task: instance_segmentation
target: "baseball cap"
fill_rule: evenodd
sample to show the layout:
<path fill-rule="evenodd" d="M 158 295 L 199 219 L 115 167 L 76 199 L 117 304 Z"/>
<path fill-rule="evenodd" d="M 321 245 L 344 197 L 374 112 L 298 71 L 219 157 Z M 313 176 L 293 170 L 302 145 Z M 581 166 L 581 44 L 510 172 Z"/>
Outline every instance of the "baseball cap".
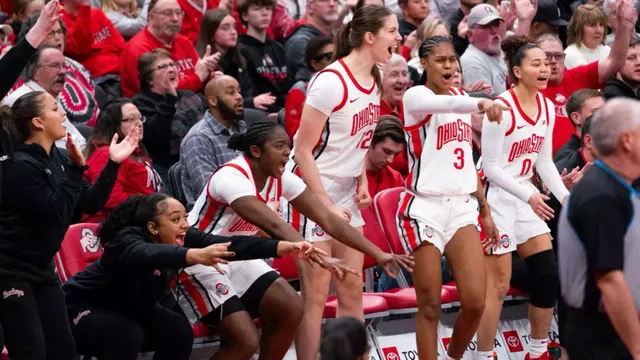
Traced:
<path fill-rule="evenodd" d="M 469 29 L 476 25 L 486 25 L 493 21 L 498 20 L 505 21 L 500 16 L 496 8 L 491 5 L 487 4 L 478 4 L 472 8 L 467 18 L 467 22 Z"/>
<path fill-rule="evenodd" d="M 560 18 L 560 14 L 561 16 L 560 10 L 554 0 L 540 0 L 538 4 L 538 8 L 536 14 L 531 22 L 549 23 L 558 26 L 564 26 L 568 25 L 568 22 Z"/>
<path fill-rule="evenodd" d="M 6 24 L 1 24 L 0 27 L 0 31 L 2 31 L 5 36 L 8 36 L 12 34 L 13 32 L 13 30 L 11 26 Z"/>

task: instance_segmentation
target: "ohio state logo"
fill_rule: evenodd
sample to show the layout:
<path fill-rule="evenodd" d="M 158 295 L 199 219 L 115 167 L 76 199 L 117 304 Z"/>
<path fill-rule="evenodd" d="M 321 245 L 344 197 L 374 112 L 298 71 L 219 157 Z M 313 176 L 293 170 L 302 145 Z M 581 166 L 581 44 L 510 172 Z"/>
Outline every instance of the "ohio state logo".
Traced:
<path fill-rule="evenodd" d="M 428 238 L 432 238 L 433 236 L 433 232 L 434 232 L 433 228 L 427 225 L 424 230 L 424 235 Z"/>
<path fill-rule="evenodd" d="M 215 294 L 219 297 L 221 297 L 227 295 L 229 292 L 229 288 L 226 284 L 220 283 L 215 284 L 216 292 Z"/>
<path fill-rule="evenodd" d="M 81 236 L 80 243 L 82 247 L 84 252 L 97 253 L 100 249 L 100 245 L 97 237 L 92 230 L 88 228 L 81 229 Z"/>
<path fill-rule="evenodd" d="M 442 344 L 446 352 L 447 350 L 448 352 L 448 348 L 450 343 L 451 338 L 449 337 L 446 337 L 442 338 Z"/>
<path fill-rule="evenodd" d="M 511 240 L 507 234 L 503 234 L 500 238 L 500 245 L 505 249 L 509 248 L 509 247 L 511 244 Z"/>
<path fill-rule="evenodd" d="M 324 236 L 325 234 L 325 233 L 322 228 L 318 225 L 316 224 L 314 228 L 313 226 L 312 232 L 315 236 L 320 237 Z"/>

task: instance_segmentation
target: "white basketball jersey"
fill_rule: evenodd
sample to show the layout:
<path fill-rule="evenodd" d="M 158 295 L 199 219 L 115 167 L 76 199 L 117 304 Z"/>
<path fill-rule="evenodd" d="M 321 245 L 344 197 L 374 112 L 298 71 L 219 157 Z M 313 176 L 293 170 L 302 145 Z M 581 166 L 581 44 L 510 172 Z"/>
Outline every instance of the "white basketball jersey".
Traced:
<path fill-rule="evenodd" d="M 505 104 L 510 107 L 510 111 L 511 119 L 503 117 L 503 121 L 511 121 L 509 128 L 505 135 L 501 160 L 501 164 L 506 173 L 512 176 L 516 181 L 520 182 L 531 179 L 533 172 L 533 168 L 535 164 L 546 135 L 550 120 L 550 111 L 554 111 L 554 105 L 539 92 L 537 94 L 537 112 L 533 119 L 528 116 L 522 109 L 512 89 L 510 89 L 496 98 L 497 101 L 501 101 Z"/>
<path fill-rule="evenodd" d="M 254 235 L 259 231 L 259 228 L 238 216 L 229 204 L 216 200 L 213 195 L 209 193 L 210 187 L 208 183 L 203 192 L 198 199 L 188 217 L 188 221 L 190 225 L 195 227 L 200 231 L 210 234 L 227 236 L 238 235 L 245 235 L 249 236 Z M 279 205 L 279 200 L 282 194 L 282 179 L 277 179 L 273 177 L 269 177 L 266 182 L 264 188 L 260 191 L 256 190 L 256 197 L 274 211 L 278 211 Z M 221 169 L 225 167 L 231 167 L 235 169 L 255 184 L 252 172 L 246 158 L 242 156 L 234 159 L 219 167 L 210 178 L 209 182 L 214 181 L 214 175 Z"/>
<path fill-rule="evenodd" d="M 446 196 L 469 195 L 477 190 L 477 175 L 473 157 L 471 115 L 450 113 L 436 114 L 428 114 L 422 119 L 413 118 L 405 113 L 404 125 L 406 134 L 410 172 L 405 183 L 406 187 L 416 194 L 431 196 Z M 418 86 L 407 90 L 413 92 L 423 92 L 425 101 L 435 94 L 425 86 Z M 462 90 L 451 88 L 449 93 L 453 96 L 468 96 Z"/>
<path fill-rule="evenodd" d="M 375 82 L 367 89 L 361 86 L 341 59 L 339 59 L 320 72 L 309 84 L 309 93 L 320 76 L 330 72 L 337 75 L 336 82 L 328 87 L 324 82 L 322 92 L 329 94 L 343 88 L 343 95 L 341 103 L 333 109 L 325 125 L 318 143 L 313 151 L 314 156 L 320 175 L 327 175 L 345 177 L 356 177 L 362 174 L 364 158 L 370 145 L 374 130 L 378 121 L 380 109 L 380 91 Z M 297 167 L 292 150 L 292 157 L 287 166 L 288 171 L 295 171 Z M 297 134 L 294 138 L 294 146 Z"/>

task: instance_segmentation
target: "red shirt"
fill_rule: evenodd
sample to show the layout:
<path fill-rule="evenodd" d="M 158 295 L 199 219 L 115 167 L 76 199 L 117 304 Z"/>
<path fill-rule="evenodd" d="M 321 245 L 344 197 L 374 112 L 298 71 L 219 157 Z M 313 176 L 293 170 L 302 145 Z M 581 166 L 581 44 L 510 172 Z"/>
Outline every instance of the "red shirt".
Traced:
<path fill-rule="evenodd" d="M 285 129 L 290 138 L 290 139 L 293 144 L 293 137 L 297 131 L 300 125 L 301 116 L 306 97 L 306 89 L 293 88 L 288 93 L 285 99 Z"/>
<path fill-rule="evenodd" d="M 400 173 L 396 171 L 388 166 L 387 166 L 379 171 L 367 171 L 367 175 L 369 194 L 372 199 L 377 193 L 387 189 L 404 186 L 404 182 L 403 178 Z"/>
<path fill-rule="evenodd" d="M 400 175 L 404 178 L 408 175 L 409 171 L 408 166 L 408 157 L 406 147 L 404 151 L 397 155 L 394 160 L 389 166 L 393 169 L 400 173 Z M 398 118 L 404 126 L 404 113 L 402 100 L 398 106 L 398 110 L 394 111 L 385 101 L 381 99 L 380 104 L 380 116 L 387 115 L 392 115 Z"/>
<path fill-rule="evenodd" d="M 182 25 L 180 30 L 180 34 L 186 37 L 194 44 L 195 44 L 199 34 L 203 15 L 206 11 L 216 9 L 219 3 L 219 0 L 206 0 L 204 12 L 194 7 L 189 0 L 177 0 L 181 8 L 185 13 L 182 20 Z M 195 1 L 201 2 L 197 0 Z"/>
<path fill-rule="evenodd" d="M 140 92 L 140 86 L 138 76 L 138 60 L 141 55 L 157 48 L 163 48 L 170 52 L 172 58 L 178 66 L 179 78 L 178 89 L 195 91 L 197 94 L 201 89 L 203 84 L 198 76 L 195 72 L 195 66 L 199 59 L 197 52 L 192 42 L 187 38 L 178 34 L 174 40 L 172 46 L 168 47 L 163 44 L 149 32 L 147 26 L 128 41 L 120 60 L 120 78 L 123 96 L 128 97 L 132 97 Z"/>
<path fill-rule="evenodd" d="M 589 64 L 570 69 L 565 71 L 562 83 L 556 86 L 549 86 L 540 92 L 555 104 L 556 118 L 553 133 L 553 154 L 568 141 L 571 135 L 575 133 L 575 129 L 566 113 L 565 104 L 568 98 L 573 92 L 586 88 L 599 89 L 601 85 L 598 78 L 598 61 Z"/>
<path fill-rule="evenodd" d="M 123 161 L 120 167 L 115 184 L 108 200 L 102 211 L 94 215 L 85 215 L 82 221 L 89 222 L 100 222 L 118 205 L 132 195 L 139 194 L 147 195 L 157 192 L 161 190 L 161 181 L 159 175 L 154 171 L 148 158 L 142 157 L 144 162 L 130 158 Z M 84 177 L 91 185 L 97 180 L 101 172 L 106 165 L 109 159 L 109 146 L 104 145 L 93 152 L 86 162 L 89 167 L 85 172 Z"/>
<path fill-rule="evenodd" d="M 65 54 L 84 65 L 94 79 L 109 74 L 119 74 L 119 60 L 125 46 L 125 41 L 102 10 L 84 6 L 80 6 L 77 16 L 62 10 L 63 20 L 67 30 Z"/>

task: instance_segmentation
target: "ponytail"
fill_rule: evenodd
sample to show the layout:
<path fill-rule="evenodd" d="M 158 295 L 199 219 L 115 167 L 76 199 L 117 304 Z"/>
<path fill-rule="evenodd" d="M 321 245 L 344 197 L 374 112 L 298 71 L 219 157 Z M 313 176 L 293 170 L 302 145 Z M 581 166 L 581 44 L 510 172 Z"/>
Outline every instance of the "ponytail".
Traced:
<path fill-rule="evenodd" d="M 252 123 L 244 134 L 233 134 L 229 139 L 227 144 L 229 149 L 243 152 L 244 155 L 248 157 L 254 157 L 251 153 L 251 147 L 255 146 L 261 149 L 269 137 L 278 127 L 283 127 L 279 123 L 272 121 L 258 121 L 253 123 Z"/>
<path fill-rule="evenodd" d="M 7 130 L 10 135 L 13 146 L 24 142 L 31 136 L 31 127 L 32 120 L 40 115 L 42 111 L 42 104 L 41 106 L 42 96 L 46 93 L 43 91 L 34 91 L 21 96 L 15 101 L 11 107 L 5 105 L 0 107 L 0 118 L 3 127 Z"/>
<path fill-rule="evenodd" d="M 351 41 L 350 37 L 352 29 L 352 21 L 349 21 L 346 25 L 341 28 L 335 36 L 334 45 L 334 51 L 331 63 L 350 54 L 354 47 Z"/>

